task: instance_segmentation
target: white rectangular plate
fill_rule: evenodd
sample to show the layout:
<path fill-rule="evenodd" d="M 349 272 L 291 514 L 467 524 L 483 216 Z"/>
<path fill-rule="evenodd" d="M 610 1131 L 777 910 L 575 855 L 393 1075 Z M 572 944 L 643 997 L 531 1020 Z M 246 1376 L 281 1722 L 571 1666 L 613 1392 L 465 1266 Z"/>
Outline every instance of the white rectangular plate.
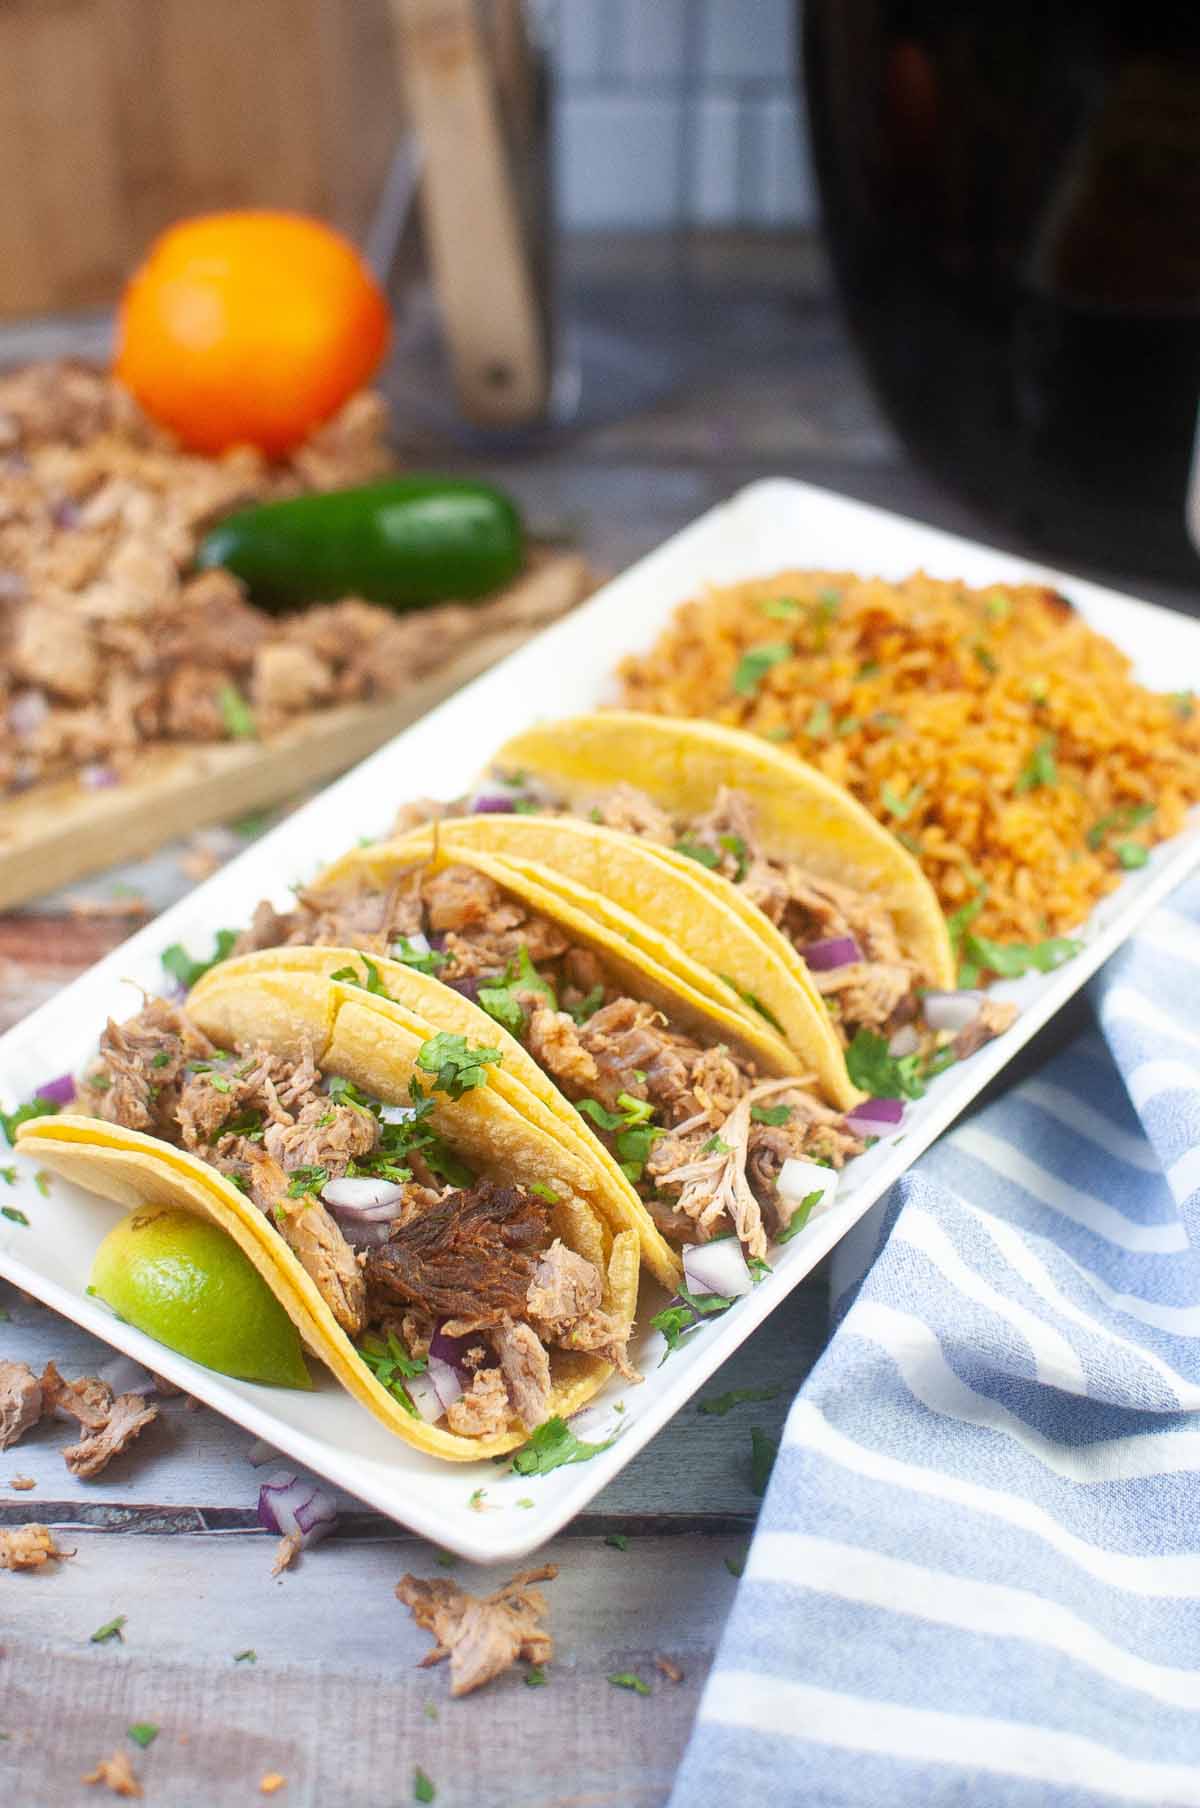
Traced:
<path fill-rule="evenodd" d="M 1165 691 L 1200 685 L 1200 623 L 800 483 L 774 479 L 755 484 L 675 537 L 577 610 L 364 762 L 0 1040 L 0 1095 L 10 1109 L 46 1079 L 84 1063 L 106 1015 L 128 1016 L 138 1003 L 128 982 L 161 987 L 160 952 L 175 940 L 207 954 L 217 927 L 243 924 L 264 894 L 285 905 L 293 882 L 306 880 L 360 837 L 383 833 L 400 803 L 419 795 L 453 796 L 466 790 L 500 742 L 538 717 L 583 710 L 614 699 L 612 674 L 620 656 L 650 644 L 676 604 L 703 587 L 795 567 L 849 568 L 898 580 L 918 568 L 971 583 L 1046 581 L 1062 586 L 1087 619 L 1133 657 L 1141 680 Z M 390 1516 L 474 1561 L 517 1558 L 553 1535 L 627 1463 L 1046 1021 L 1062 1006 L 1159 900 L 1200 864 L 1200 823 L 1188 831 L 1163 847 L 1092 914 L 1082 953 L 1061 970 L 996 988 L 1022 1006 L 1016 1027 L 961 1067 L 948 1070 L 908 1112 L 903 1138 L 882 1143 L 847 1169 L 836 1204 L 780 1252 L 775 1273 L 722 1317 L 706 1324 L 661 1368 L 662 1338 L 648 1330 L 633 1354 L 646 1378 L 640 1387 L 614 1380 L 574 1426 L 584 1438 L 617 1441 L 595 1459 L 536 1478 L 506 1474 L 493 1465 L 441 1465 L 392 1438 L 327 1377 L 310 1395 L 240 1383 L 194 1365 L 124 1325 L 85 1293 L 94 1248 L 121 1211 L 60 1180 L 43 1199 L 27 1169 L 1 1202 L 19 1204 L 31 1221 L 27 1228 L 0 1218 L 0 1274 Z"/>

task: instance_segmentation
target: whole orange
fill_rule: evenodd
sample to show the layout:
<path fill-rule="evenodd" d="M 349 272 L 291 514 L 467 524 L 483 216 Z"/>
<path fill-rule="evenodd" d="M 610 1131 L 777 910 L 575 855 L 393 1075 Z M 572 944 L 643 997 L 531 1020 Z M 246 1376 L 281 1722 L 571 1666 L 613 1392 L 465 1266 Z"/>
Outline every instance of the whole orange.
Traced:
<path fill-rule="evenodd" d="M 386 351 L 389 329 L 388 303 L 352 244 L 316 219 L 286 212 L 247 210 L 200 216 L 172 226 L 160 236 L 124 291 L 119 313 L 115 373 L 151 416 L 195 450 L 216 454 L 239 442 L 253 444 L 274 457 L 289 451 L 372 376 Z"/>

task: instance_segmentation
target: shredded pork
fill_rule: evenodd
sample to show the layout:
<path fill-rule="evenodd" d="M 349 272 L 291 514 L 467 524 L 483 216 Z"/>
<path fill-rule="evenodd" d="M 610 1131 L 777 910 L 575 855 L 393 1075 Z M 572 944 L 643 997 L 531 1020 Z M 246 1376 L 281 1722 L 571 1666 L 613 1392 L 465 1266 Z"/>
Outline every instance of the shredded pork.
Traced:
<path fill-rule="evenodd" d="M 537 1583 L 557 1577 L 556 1565 L 549 1564 L 519 1574 L 490 1596 L 476 1597 L 445 1577 L 423 1580 L 407 1573 L 396 1586 L 396 1595 L 410 1610 L 419 1627 L 432 1633 L 436 1642 L 422 1660 L 422 1668 L 450 1658 L 451 1694 L 460 1697 L 487 1683 L 520 1660 L 543 1666 L 553 1658 L 553 1640 L 541 1624 L 548 1607 Z"/>
<path fill-rule="evenodd" d="M 43 1392 L 41 1384 L 26 1363 L 0 1359 L 0 1451 L 12 1447 L 40 1420 L 43 1407 Z"/>
<path fill-rule="evenodd" d="M 0 1531 L 0 1570 L 40 1569 L 52 1560 L 60 1561 L 73 1554 L 58 1547 L 53 1535 L 46 1526 L 35 1522 L 31 1522 L 26 1525 Z"/>

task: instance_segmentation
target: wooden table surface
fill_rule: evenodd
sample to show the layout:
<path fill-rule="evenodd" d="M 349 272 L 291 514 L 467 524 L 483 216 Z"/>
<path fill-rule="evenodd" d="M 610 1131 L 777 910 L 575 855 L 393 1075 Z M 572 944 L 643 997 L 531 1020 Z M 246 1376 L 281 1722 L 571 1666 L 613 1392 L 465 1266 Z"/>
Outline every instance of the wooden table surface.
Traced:
<path fill-rule="evenodd" d="M 272 1580 L 271 1542 L 253 1521 L 260 1475 L 248 1461 L 249 1437 L 210 1412 L 171 1400 L 138 1444 L 94 1483 L 74 1482 L 61 1462 L 62 1426 L 43 1427 L 0 1460 L 0 1524 L 36 1518 L 55 1526 L 75 1558 L 35 1574 L 0 1575 L 0 1783 L 12 1808 L 52 1808 L 97 1800 L 80 1775 L 124 1744 L 154 1808 L 228 1808 L 257 1801 L 264 1774 L 287 1779 L 273 1800 L 292 1808 L 395 1808 L 412 1800 L 416 1765 L 432 1779 L 442 1808 L 648 1808 L 666 1801 L 759 1504 L 749 1484 L 750 1427 L 775 1432 L 824 1339 L 826 1299 L 819 1275 L 793 1295 L 711 1384 L 704 1397 L 749 1385 L 773 1389 L 773 1398 L 717 1416 L 684 1412 L 544 1555 L 561 1569 L 547 1589 L 558 1652 L 545 1688 L 526 1688 L 519 1670 L 466 1701 L 450 1702 L 444 1669 L 415 1668 L 426 1642 L 391 1592 L 403 1571 L 438 1575 L 434 1549 L 346 1499 L 338 1533 Z M 793 474 L 961 531 L 1013 545 L 927 479 L 900 450 L 865 390 L 839 325 L 819 250 L 791 239 L 576 248 L 573 263 L 584 404 L 576 427 L 500 457 L 474 458 L 439 427 L 444 406 L 417 308 L 388 379 L 412 461 L 484 465 L 520 495 L 535 526 L 573 536 L 602 568 L 618 570 L 734 489 L 762 474 Z M 0 918 L 0 1028 L 13 1023 L 243 844 L 246 830 L 211 831 L 63 896 Z M 69 1374 L 93 1368 L 107 1353 L 71 1325 L 0 1284 L 0 1356 L 57 1360 Z M 95 327 L 0 337 L 0 360 L 36 348 L 97 343 Z M 649 1699 L 608 1685 L 608 1674 L 633 1670 L 653 1685 Z M 124 1642 L 90 1643 L 91 1633 L 124 1613 Z M 466 1586 L 493 1587 L 506 1575 L 457 1566 Z M 145 1753 L 124 1735 L 138 1721 L 161 1728 Z M 654 1668 L 658 1654 L 676 1661 L 685 1679 L 673 1684 Z M 1140 592 L 1185 605 L 1194 598 L 1143 582 Z M 10 1491 L 16 1474 L 34 1477 L 34 1491 Z"/>

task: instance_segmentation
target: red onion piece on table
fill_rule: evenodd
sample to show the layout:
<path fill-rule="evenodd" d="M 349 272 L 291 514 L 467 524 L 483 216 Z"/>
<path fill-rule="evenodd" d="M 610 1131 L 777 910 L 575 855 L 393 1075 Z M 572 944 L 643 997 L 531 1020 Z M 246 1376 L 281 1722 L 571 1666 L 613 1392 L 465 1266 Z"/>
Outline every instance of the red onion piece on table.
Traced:
<path fill-rule="evenodd" d="M 739 1241 L 735 1236 L 700 1245 L 685 1245 L 682 1252 L 685 1283 L 691 1292 L 698 1294 L 715 1294 L 727 1297 L 739 1297 L 752 1291 L 754 1284 Z"/>
<path fill-rule="evenodd" d="M 922 1011 L 926 1023 L 933 1031 L 958 1033 L 970 1026 L 977 1018 L 987 995 L 981 990 L 968 989 L 954 991 L 930 990 L 925 993 L 922 1002 Z"/>
<path fill-rule="evenodd" d="M 812 971 L 826 971 L 862 960 L 861 948 L 852 936 L 841 936 L 819 941 L 809 945 L 803 949 L 804 960 Z"/>
<path fill-rule="evenodd" d="M 332 1530 L 338 1518 L 334 1497 L 321 1489 L 316 1482 L 285 1471 L 279 1471 L 269 1476 L 260 1488 L 257 1511 L 258 1522 L 267 1530 L 284 1535 L 299 1535 L 301 1548 L 305 1549 Z"/>
<path fill-rule="evenodd" d="M 59 1105 L 70 1104 L 76 1097 L 76 1084 L 73 1074 L 67 1073 L 43 1083 L 37 1088 L 37 1096 Z"/>

